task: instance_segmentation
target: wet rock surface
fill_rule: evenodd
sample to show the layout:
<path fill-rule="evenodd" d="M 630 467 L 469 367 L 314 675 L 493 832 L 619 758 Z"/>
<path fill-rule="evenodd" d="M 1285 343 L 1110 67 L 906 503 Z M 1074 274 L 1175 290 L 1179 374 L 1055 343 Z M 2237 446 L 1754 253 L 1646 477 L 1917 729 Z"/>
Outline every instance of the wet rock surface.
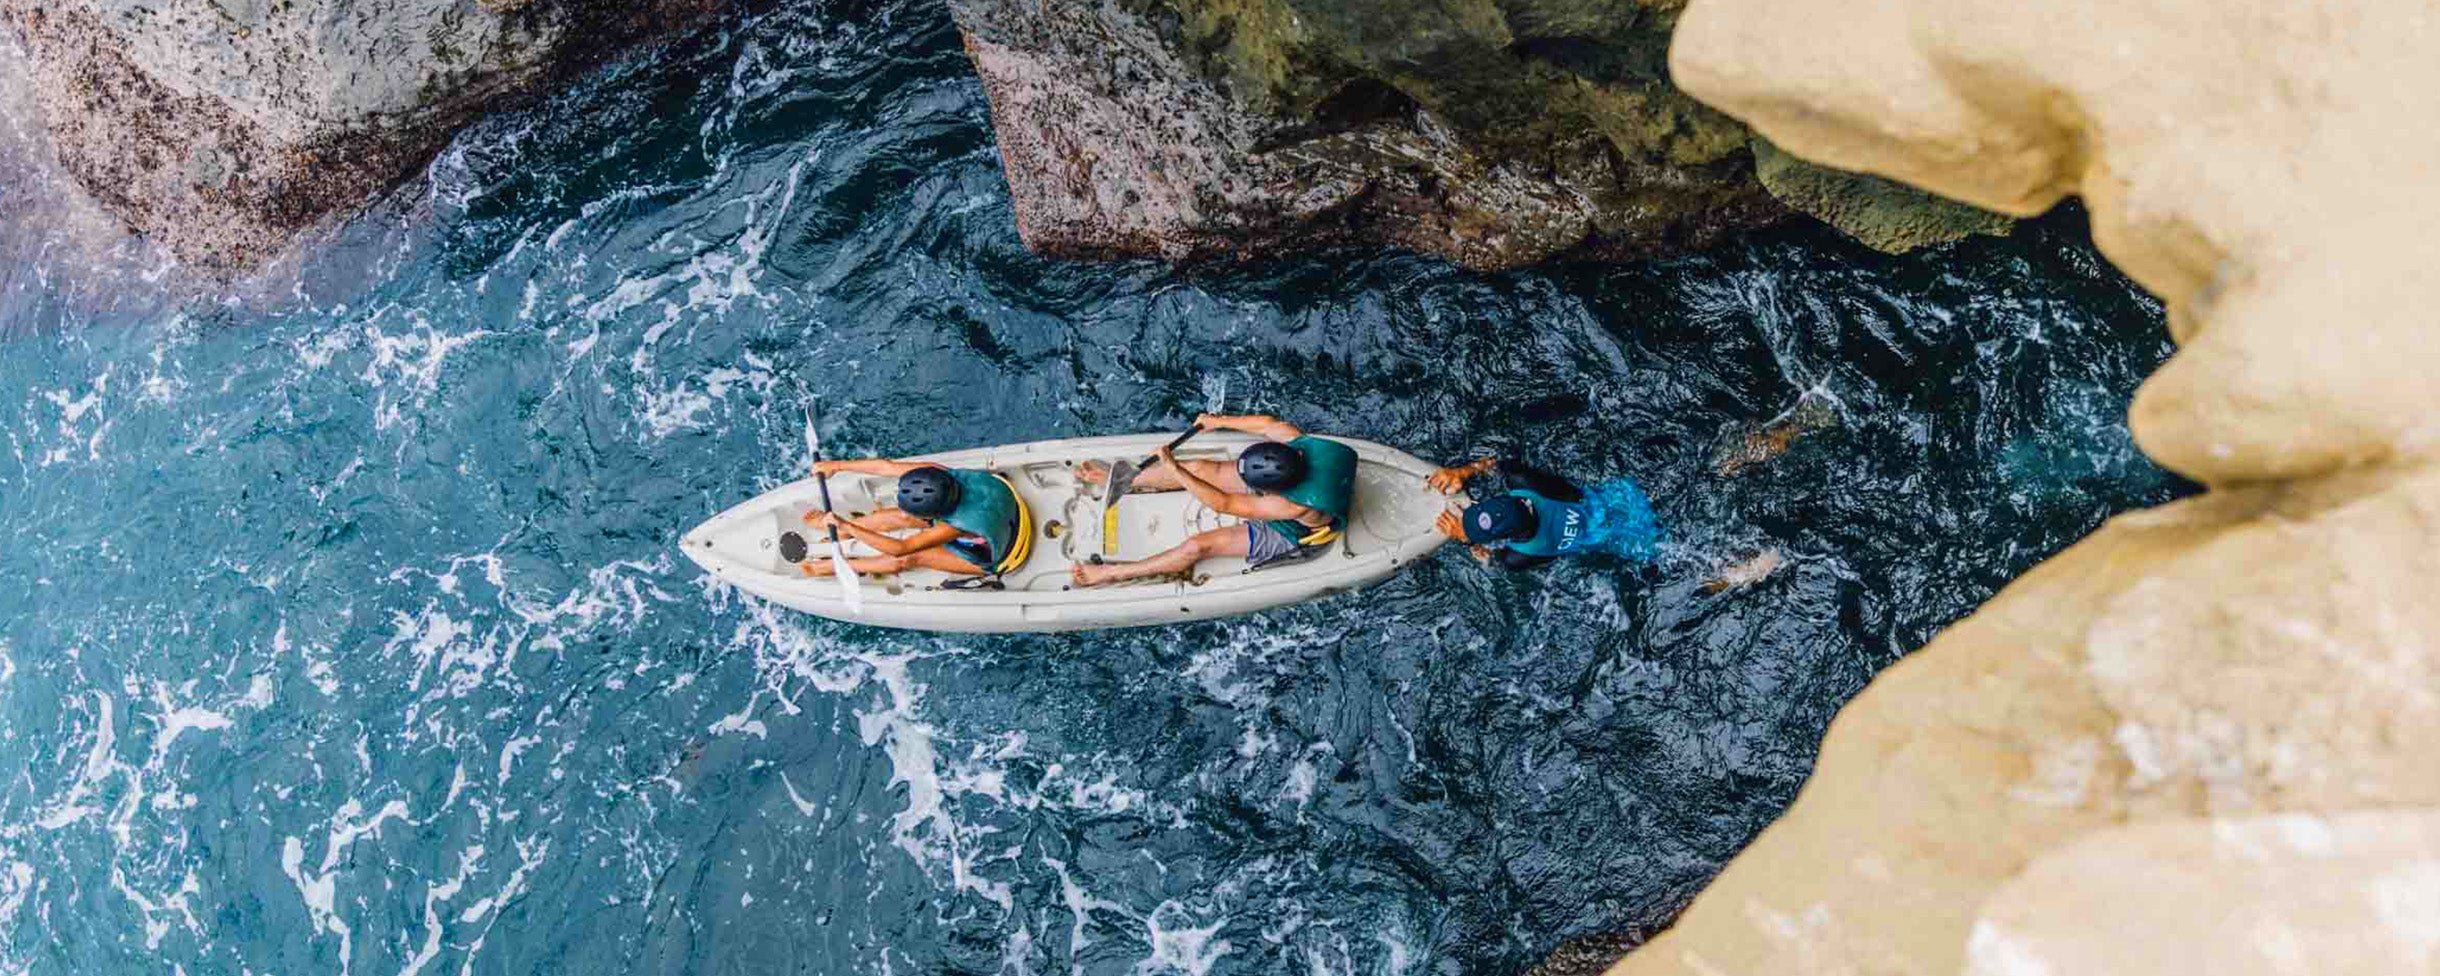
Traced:
<path fill-rule="evenodd" d="M 0 1 L 0 12 L 23 57 L 60 166 L 116 217 L 202 269 L 219 273 L 247 271 L 287 247 L 297 233 L 413 173 L 462 123 L 657 35 L 699 22 L 722 6 L 719 0 L 665 0 L 618 4 L 577 0 L 469 3 L 440 0 L 318 0 L 230 6 L 203 0 L 137 3 L 124 0 Z"/>
<path fill-rule="evenodd" d="M 1814 214 L 1965 209 L 1886 182 L 1869 194 L 1843 193 L 1843 181 L 1780 200 L 1757 178 L 1746 128 L 1688 98 L 1669 83 L 1663 59 L 1679 6 L 1672 2 L 1469 1 L 1428 7 L 1377 0 L 1062 0 L 961 0 L 953 5 L 988 93 L 1023 238 L 1037 252 L 1083 259 L 1152 254 L 1174 260 L 1251 256 L 1330 246 L 1397 247 L 1438 254 L 1475 268 L 1511 268 L 1557 257 L 1619 259 L 1695 248 L 1790 215 L 1789 202 Z M 1861 221 L 1884 229 L 1868 242 L 1890 250 L 1957 238 L 1946 230 L 1908 238 L 1924 221 L 1896 215 Z"/>

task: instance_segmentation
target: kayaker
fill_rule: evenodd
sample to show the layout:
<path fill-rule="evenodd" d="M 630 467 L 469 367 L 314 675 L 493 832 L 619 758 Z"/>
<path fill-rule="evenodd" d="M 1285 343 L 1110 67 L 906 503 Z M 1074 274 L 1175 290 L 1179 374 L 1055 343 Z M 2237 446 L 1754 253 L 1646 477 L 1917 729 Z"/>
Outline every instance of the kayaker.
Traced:
<path fill-rule="evenodd" d="M 1075 585 L 1091 586 L 1186 573 L 1205 558 L 1244 557 L 1253 568 L 1324 546 L 1343 531 L 1352 501 L 1357 465 L 1356 451 L 1339 442 L 1307 434 L 1294 425 L 1269 415 L 1201 415 L 1196 420 L 1197 429 L 1242 431 L 1265 439 L 1246 447 L 1234 461 L 1178 461 L 1167 446 L 1157 452 L 1158 463 L 1140 473 L 1132 485 L 1136 491 L 1186 490 L 1214 512 L 1242 518 L 1243 524 L 1205 531 L 1158 555 L 1135 561 L 1073 566 Z M 1079 473 L 1090 481 L 1098 470 L 1088 467 Z"/>
<path fill-rule="evenodd" d="M 897 478 L 896 505 L 857 519 L 820 511 L 807 511 L 802 520 L 818 532 L 833 525 L 882 554 L 849 561 L 858 574 L 885 574 L 920 568 L 967 575 L 1005 572 L 1022 563 L 1030 547 L 1029 529 L 1021 500 L 1004 480 L 987 470 L 945 468 L 935 464 L 884 459 L 824 460 L 814 465 L 816 475 L 851 473 Z M 799 568 L 808 576 L 830 576 L 834 570 L 827 560 L 800 561 Z M 902 537 L 889 534 L 912 530 L 914 534 Z"/>
<path fill-rule="evenodd" d="M 1497 473 L 1501 479 L 1500 490 L 1459 511 L 1444 511 L 1436 522 L 1444 535 L 1467 544 L 1478 560 L 1502 569 L 1528 569 L 1547 564 L 1558 557 L 1602 553 L 1644 563 L 1658 556 L 1663 535 L 1649 500 L 1631 479 L 1616 479 L 1585 488 L 1512 459 L 1486 457 L 1468 464 L 1444 468 L 1427 478 L 1429 486 L 1445 494 L 1458 494 L 1471 479 Z"/>

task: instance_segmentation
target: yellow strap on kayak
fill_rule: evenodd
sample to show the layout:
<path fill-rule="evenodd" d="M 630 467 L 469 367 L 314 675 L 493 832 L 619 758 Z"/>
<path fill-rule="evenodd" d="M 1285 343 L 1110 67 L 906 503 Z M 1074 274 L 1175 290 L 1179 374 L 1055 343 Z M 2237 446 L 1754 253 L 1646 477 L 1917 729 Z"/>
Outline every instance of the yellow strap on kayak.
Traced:
<path fill-rule="evenodd" d="M 1119 513 L 1116 503 L 1112 502 L 1105 509 L 1103 520 L 1103 551 L 1105 555 L 1115 555 L 1118 550 L 1118 530 Z"/>
<path fill-rule="evenodd" d="M 992 570 L 996 574 L 1005 574 L 1022 566 L 1029 558 L 1035 533 L 1032 514 L 1023 494 L 1004 476 L 992 471 L 992 475 L 1008 488 L 1016 503 L 1019 526 L 1017 536 L 1010 546 L 1011 552 Z"/>
<path fill-rule="evenodd" d="M 1317 529 L 1297 541 L 1299 546 L 1314 546 L 1325 545 L 1338 539 L 1344 533 L 1335 525 Z"/>

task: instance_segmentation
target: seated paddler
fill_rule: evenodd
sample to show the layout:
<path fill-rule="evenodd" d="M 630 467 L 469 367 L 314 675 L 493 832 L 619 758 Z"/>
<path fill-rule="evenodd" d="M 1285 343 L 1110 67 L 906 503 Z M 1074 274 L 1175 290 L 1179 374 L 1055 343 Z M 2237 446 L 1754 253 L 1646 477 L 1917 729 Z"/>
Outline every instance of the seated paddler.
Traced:
<path fill-rule="evenodd" d="M 1201 415 L 1195 425 L 1202 430 L 1236 430 L 1265 438 L 1247 447 L 1233 460 L 1177 460 L 1167 447 L 1158 451 L 1156 463 L 1137 475 L 1133 491 L 1186 490 L 1212 511 L 1241 519 L 1243 523 L 1205 531 L 1160 554 L 1138 561 L 1074 566 L 1073 574 L 1076 585 L 1095 586 L 1146 578 L 1184 575 L 1204 559 L 1242 556 L 1253 569 L 1314 551 L 1336 539 L 1349 518 L 1357 470 L 1357 452 L 1343 443 L 1305 433 L 1295 425 L 1267 415 Z M 1088 480 L 1107 471 L 1080 471 Z"/>
<path fill-rule="evenodd" d="M 817 475 L 849 473 L 896 478 L 896 504 L 857 519 L 816 510 L 805 513 L 803 521 L 817 531 L 834 526 L 880 553 L 849 561 L 858 574 L 888 574 L 910 569 L 930 569 L 952 574 L 973 575 L 1007 573 L 1023 563 L 1031 548 L 1030 525 L 1022 499 L 1002 477 L 985 470 L 949 468 L 926 462 L 868 459 L 822 461 L 813 466 Z M 809 576 L 831 576 L 833 569 L 826 559 L 800 561 L 799 568 Z"/>
<path fill-rule="evenodd" d="M 1442 469 L 1427 479 L 1429 486 L 1447 495 L 1461 491 L 1469 480 L 1497 474 L 1496 490 L 1460 511 L 1444 511 L 1436 521 L 1443 534 L 1468 545 L 1478 561 L 1501 569 L 1531 569 L 1564 557 L 1601 554 L 1644 563 L 1659 556 L 1664 536 L 1648 498 L 1632 479 L 1621 478 L 1584 486 L 1513 460 L 1488 457 L 1467 464 Z"/>

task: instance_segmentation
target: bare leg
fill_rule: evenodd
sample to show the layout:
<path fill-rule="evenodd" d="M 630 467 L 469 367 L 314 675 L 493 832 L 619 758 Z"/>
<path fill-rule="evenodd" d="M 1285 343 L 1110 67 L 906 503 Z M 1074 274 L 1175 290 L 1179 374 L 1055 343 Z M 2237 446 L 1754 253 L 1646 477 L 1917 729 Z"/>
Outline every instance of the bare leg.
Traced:
<path fill-rule="evenodd" d="M 1245 556 L 1248 550 L 1247 528 L 1243 525 L 1232 525 L 1199 533 L 1172 549 L 1143 560 L 1100 565 L 1076 564 L 1071 569 L 1076 585 L 1090 587 L 1149 577 L 1176 575 L 1188 571 L 1204 559 L 1225 556 Z"/>
<path fill-rule="evenodd" d="M 1231 494 L 1254 494 L 1253 490 L 1239 478 L 1234 460 L 1180 460 L 1180 464 L 1187 466 L 1202 480 Z M 1138 474 L 1129 493 L 1180 490 L 1181 486 L 1174 472 L 1165 464 L 1157 463 Z M 1097 460 L 1078 463 L 1075 469 L 1079 481 L 1086 484 L 1099 484 L 1106 480 L 1108 473 L 1107 466 Z"/>
<path fill-rule="evenodd" d="M 851 559 L 848 564 L 858 575 L 887 575 L 911 569 L 927 569 L 962 575 L 980 575 L 984 570 L 945 550 L 928 549 L 902 556 L 876 556 Z M 810 577 L 827 577 L 833 575 L 833 566 L 826 560 L 808 560 L 799 564 L 800 570 Z"/>

